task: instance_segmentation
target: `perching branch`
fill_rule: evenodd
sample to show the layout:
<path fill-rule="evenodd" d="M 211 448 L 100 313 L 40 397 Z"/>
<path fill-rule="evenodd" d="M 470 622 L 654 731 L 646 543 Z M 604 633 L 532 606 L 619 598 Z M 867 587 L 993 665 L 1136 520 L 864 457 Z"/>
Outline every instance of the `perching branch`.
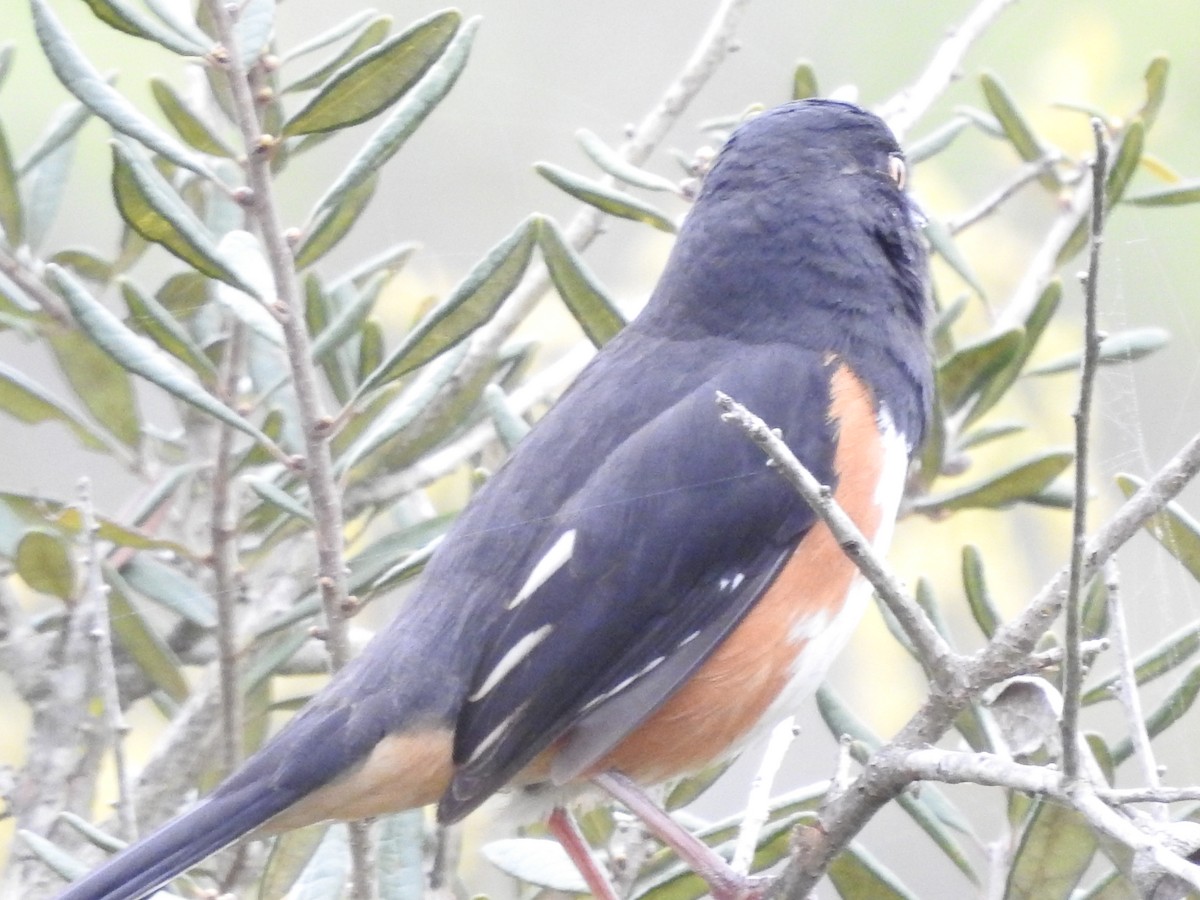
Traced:
<path fill-rule="evenodd" d="M 1088 496 L 1089 451 L 1091 436 L 1091 413 L 1100 341 L 1097 324 L 1099 261 L 1105 215 L 1105 184 L 1108 165 L 1108 150 L 1102 121 L 1093 118 L 1092 126 L 1097 154 L 1091 168 L 1093 189 L 1090 234 L 1089 267 L 1084 279 L 1085 304 L 1083 356 L 1081 366 L 1078 403 L 1073 416 L 1075 428 L 1075 469 L 1071 551 L 1065 612 L 1065 650 L 1063 676 L 1063 694 L 1062 737 L 1064 774 L 1069 781 L 1078 775 L 1079 763 L 1077 752 L 1078 717 L 1083 674 L 1080 654 L 1081 632 L 1081 596 L 1083 589 L 1083 555 L 1086 541 Z"/>

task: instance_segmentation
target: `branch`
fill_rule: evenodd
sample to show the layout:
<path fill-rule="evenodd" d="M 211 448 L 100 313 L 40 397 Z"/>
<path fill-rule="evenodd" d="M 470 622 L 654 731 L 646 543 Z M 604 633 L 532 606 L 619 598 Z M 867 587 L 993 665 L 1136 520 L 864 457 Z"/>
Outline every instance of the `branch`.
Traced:
<path fill-rule="evenodd" d="M 1080 656 L 1081 630 L 1081 596 L 1083 588 L 1083 556 L 1085 547 L 1088 498 L 1089 449 L 1091 434 L 1091 415 L 1100 341 L 1097 324 L 1099 267 L 1105 212 L 1104 194 L 1108 162 L 1108 151 L 1103 124 L 1098 118 L 1092 118 L 1092 126 L 1097 154 L 1091 167 L 1093 192 L 1090 228 L 1089 267 L 1084 279 L 1085 302 L 1084 343 L 1077 408 L 1073 416 L 1075 428 L 1075 468 L 1072 537 L 1065 616 L 1062 735 L 1064 773 L 1069 781 L 1077 776 L 1079 764 L 1076 740 L 1083 674 Z"/>
<path fill-rule="evenodd" d="M 841 548 L 873 586 L 916 649 L 918 657 L 932 681 L 948 690 L 958 689 L 961 680 L 960 660 L 914 600 L 909 597 L 901 584 L 872 549 L 868 540 L 833 498 L 829 488 L 820 484 L 795 456 L 785 442 L 759 418 L 729 396 L 718 391 L 717 404 L 723 411 L 722 419 L 739 427 L 763 450 L 836 538 Z"/>
<path fill-rule="evenodd" d="M 901 139 L 924 114 L 953 81 L 960 77 L 959 67 L 968 50 L 985 32 L 1000 13 L 1016 0 L 981 0 L 959 26 L 953 29 L 935 51 L 929 63 L 914 83 L 883 103 L 876 111 L 887 123 L 896 136 Z"/>

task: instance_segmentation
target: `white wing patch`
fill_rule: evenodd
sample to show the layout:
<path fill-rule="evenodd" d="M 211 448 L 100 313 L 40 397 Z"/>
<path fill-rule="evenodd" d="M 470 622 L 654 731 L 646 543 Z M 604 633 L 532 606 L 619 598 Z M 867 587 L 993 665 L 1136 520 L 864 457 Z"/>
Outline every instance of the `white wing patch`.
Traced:
<path fill-rule="evenodd" d="M 493 668 L 476 691 L 468 697 L 468 702 L 476 702 L 484 697 L 498 684 L 547 637 L 554 628 L 553 624 L 547 624 L 524 636 L 513 645 Z"/>
<path fill-rule="evenodd" d="M 531 596 L 541 587 L 564 565 L 569 561 L 573 553 L 576 535 L 576 530 L 572 529 L 562 534 L 558 539 L 533 567 L 525 583 L 515 596 L 508 603 L 506 608 L 512 610 Z"/>

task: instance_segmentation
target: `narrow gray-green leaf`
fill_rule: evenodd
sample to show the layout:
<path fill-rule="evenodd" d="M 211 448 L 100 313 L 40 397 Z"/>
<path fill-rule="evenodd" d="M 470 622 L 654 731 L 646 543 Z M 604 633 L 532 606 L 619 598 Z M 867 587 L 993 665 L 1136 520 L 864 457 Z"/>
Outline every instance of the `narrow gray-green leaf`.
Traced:
<path fill-rule="evenodd" d="M 141 2 L 167 26 L 191 42 L 208 50 L 213 46 L 213 40 L 196 22 L 191 14 L 191 4 L 183 4 L 181 10 L 180 5 L 172 0 L 141 0 Z"/>
<path fill-rule="evenodd" d="M 439 59 L 403 97 L 380 128 L 367 140 L 339 177 L 315 205 L 309 221 L 316 220 L 326 208 L 340 201 L 343 194 L 360 184 L 395 154 L 453 86 L 466 63 L 474 36 L 480 22 L 479 16 L 464 23 Z"/>
<path fill-rule="evenodd" d="M 1190 624 L 1165 639 L 1140 655 L 1134 662 L 1135 684 L 1142 685 L 1174 670 L 1191 658 L 1200 648 L 1200 626 Z M 1113 697 L 1113 690 L 1119 677 L 1115 674 L 1106 678 L 1083 695 L 1082 702 L 1088 704 L 1105 701 Z"/>
<path fill-rule="evenodd" d="M 297 45 L 283 53 L 281 59 L 285 63 L 321 49 L 334 43 L 356 31 L 363 28 L 366 24 L 379 18 L 389 18 L 378 16 L 375 9 L 364 9 L 354 14 L 325 31 L 304 42 Z"/>
<path fill-rule="evenodd" d="M 1035 350 L 1060 303 L 1062 295 L 1062 281 L 1056 278 L 1047 285 L 1029 313 L 1024 325 L 1024 339 L 1003 371 L 986 380 L 962 426 L 967 427 L 977 421 L 1001 399 L 1020 375 L 1030 356 Z"/>
<path fill-rule="evenodd" d="M 387 271 L 376 273 L 372 280 L 359 289 L 349 285 L 333 296 L 341 300 L 347 292 L 349 296 L 333 318 L 312 341 L 311 353 L 314 361 L 321 361 L 326 355 L 335 351 L 354 335 L 358 334 L 363 324 L 373 309 L 384 286 L 391 276 Z"/>
<path fill-rule="evenodd" d="M 332 293 L 351 283 L 360 286 L 374 277 L 377 273 L 384 272 L 393 275 L 405 266 L 420 245 L 414 242 L 405 242 L 393 246 L 357 264 L 328 283 L 328 290 Z"/>
<path fill-rule="evenodd" d="M 496 384 L 490 384 L 484 390 L 483 397 L 486 408 L 498 435 L 507 450 L 512 451 L 532 427 L 512 406 L 503 388 Z"/>
<path fill-rule="evenodd" d="M 285 491 L 266 479 L 249 477 L 245 479 L 247 483 L 256 494 L 265 501 L 291 516 L 311 525 L 315 522 L 313 515 L 301 502 Z"/>
<path fill-rule="evenodd" d="M 368 205 L 374 193 L 378 179 L 378 172 L 374 172 L 349 189 L 341 193 L 335 202 L 315 212 L 305 227 L 302 241 L 294 250 L 294 262 L 297 269 L 302 269 L 314 263 L 343 239 Z"/>
<path fill-rule="evenodd" d="M 1124 203 L 1140 206 L 1179 206 L 1200 202 L 1200 180 L 1190 180 L 1159 191 L 1150 192 L 1125 199 Z"/>
<path fill-rule="evenodd" d="M 1074 456 L 1068 451 L 1051 451 L 1034 457 L 985 480 L 941 495 L 922 498 L 914 505 L 917 510 L 943 512 L 971 508 L 998 509 L 1036 496 L 1069 467 Z"/>
<path fill-rule="evenodd" d="M 360 385 L 382 362 L 385 348 L 382 325 L 375 319 L 370 319 L 364 323 L 360 332 L 356 385 Z"/>
<path fill-rule="evenodd" d="M 643 222 L 667 233 L 674 233 L 677 227 L 666 215 L 652 206 L 627 193 L 593 180 L 582 177 L 563 168 L 549 163 L 537 163 L 534 167 L 536 171 L 553 184 L 577 199 L 606 213 L 618 217 Z"/>
<path fill-rule="evenodd" d="M 987 387 L 989 383 L 1001 373 L 1019 353 L 1025 340 L 1025 334 L 1023 328 L 1015 328 L 988 337 L 977 343 L 960 348 L 954 355 L 940 366 L 937 373 L 939 393 L 944 408 L 952 412 L 958 410 Z"/>
<path fill-rule="evenodd" d="M 73 594 L 76 578 L 72 557 L 66 543 L 61 536 L 45 529 L 38 528 L 27 531 L 21 538 L 17 546 L 14 562 L 17 573 L 27 585 L 35 590 L 66 600 Z"/>
<path fill-rule="evenodd" d="M 40 249 L 58 213 L 61 201 L 69 185 L 69 173 L 74 159 L 75 141 L 69 140 L 58 146 L 27 173 L 24 210 L 25 242 L 33 251 Z"/>
<path fill-rule="evenodd" d="M 19 370 L 0 362 L 0 410 L 23 422 L 31 424 L 49 421 L 60 421 L 88 448 L 100 451 L 111 451 L 111 445 L 80 416 Z"/>
<path fill-rule="evenodd" d="M 449 44 L 461 25 L 461 14 L 455 10 L 447 10 L 430 16 L 353 60 L 329 79 L 300 111 L 285 124 L 282 134 L 289 136 L 335 130 L 366 121 L 390 106 L 413 87 L 445 53 Z"/>
<path fill-rule="evenodd" d="M 1172 690 L 1159 706 L 1146 717 L 1145 722 L 1148 735 L 1153 738 L 1167 730 L 1187 713 L 1195 702 L 1200 689 L 1200 665 L 1192 668 L 1176 688 Z M 1119 765 L 1131 756 L 1133 752 L 1132 743 L 1127 737 L 1113 747 L 1112 754 L 1114 764 Z"/>
<path fill-rule="evenodd" d="M 0 47 L 0 88 L 2 88 L 11 70 L 13 60 L 15 53 L 15 44 L 10 41 Z"/>
<path fill-rule="evenodd" d="M 830 863 L 827 874 L 840 896 L 850 900 L 917 900 L 917 895 L 908 890 L 899 879 L 864 849 L 853 843 Z"/>
<path fill-rule="evenodd" d="M 1090 863 L 1097 847 L 1096 832 L 1076 810 L 1043 799 L 1039 801 L 1036 810 L 1024 830 L 1014 859 L 1010 867 L 1004 896 L 1005 900 L 1047 900 L 1070 897 Z"/>
<path fill-rule="evenodd" d="M 198 150 L 207 154 L 229 158 L 233 158 L 237 155 L 209 126 L 202 118 L 175 90 L 168 82 L 156 76 L 150 79 L 152 94 L 167 120 L 186 143 Z"/>
<path fill-rule="evenodd" d="M 128 447 L 137 447 L 141 438 L 141 425 L 135 392 L 129 372 L 84 331 L 75 328 L 46 330 L 46 338 L 62 373 L 94 422 L 101 426 Z"/>
<path fill-rule="evenodd" d="M 1032 129 L 1006 89 L 993 74 L 985 73 L 981 78 L 982 88 L 989 107 L 999 122 L 1008 140 L 1013 146 L 1022 160 L 1029 162 L 1035 162 L 1045 157 L 1047 152 L 1041 141 L 1035 136 Z M 1057 178 L 1050 172 L 1045 172 L 1038 179 L 1047 189 L 1057 189 Z"/>
<path fill-rule="evenodd" d="M 66 88 L 94 113 L 120 132 L 140 142 L 170 161 L 207 179 L 214 177 L 202 160 L 160 129 L 128 100 L 108 84 L 87 60 L 56 17 L 46 0 L 30 0 L 38 39 L 56 75 Z"/>
<path fill-rule="evenodd" d="M 82 862 L 49 840 L 27 829 L 17 829 L 16 833 L 34 855 L 66 881 L 73 881 L 90 872 L 91 866 Z"/>
<path fill-rule="evenodd" d="M 532 217 L 523 222 L 513 233 L 490 251 L 471 271 L 446 299 L 425 316 L 360 388 L 360 395 L 419 367 L 457 344 L 489 319 L 516 286 L 528 265 L 536 235 L 536 220 Z"/>
<path fill-rule="evenodd" d="M 915 165 L 936 155 L 950 146 L 958 135 L 971 123 L 970 119 L 962 115 L 955 115 L 947 122 L 924 137 L 912 143 L 905 148 L 905 158 L 910 165 Z"/>
<path fill-rule="evenodd" d="M 165 353 L 131 331 L 100 303 L 65 269 L 53 265 L 46 267 L 51 282 L 57 287 L 83 331 L 123 368 L 146 379 L 178 398 L 264 443 L 273 446 L 270 440 L 248 421 L 181 374 Z"/>
<path fill-rule="evenodd" d="M 177 703 L 183 703 L 189 695 L 189 687 L 182 673 L 182 665 L 169 645 L 162 640 L 143 615 L 137 605 L 130 600 L 128 586 L 123 578 L 111 567 L 106 566 L 103 574 L 110 590 L 108 597 L 108 607 L 110 626 L 114 639 L 119 642 L 133 661 L 150 680 Z"/>
<path fill-rule="evenodd" d="M 1152 60 L 1144 74 L 1144 80 L 1146 87 L 1146 99 L 1139 113 L 1147 129 L 1153 126 L 1165 98 L 1166 87 L 1170 66 L 1169 59 L 1163 55 Z"/>
<path fill-rule="evenodd" d="M 211 383 L 215 383 L 217 373 L 213 364 L 178 320 L 154 298 L 142 294 L 132 282 L 122 278 L 120 288 L 131 319 L 137 328 L 151 338 L 161 348 L 188 366 L 202 378 Z"/>
<path fill-rule="evenodd" d="M 1126 188 L 1139 166 L 1144 146 L 1145 136 L 1145 127 L 1141 119 L 1133 119 L 1124 130 L 1121 141 L 1114 158 L 1111 162 L 1106 181 L 1106 198 L 1109 205 L 1114 205 L 1122 199 Z"/>
<path fill-rule="evenodd" d="M 414 809 L 384 817 L 377 827 L 377 840 L 376 849 L 379 895 L 379 900 L 422 900 L 424 889 L 423 853 L 425 830 L 423 810 Z"/>
<path fill-rule="evenodd" d="M 333 56 L 318 66 L 315 71 L 308 73 L 283 89 L 288 94 L 295 91 L 308 91 L 323 85 L 330 76 L 345 66 L 358 55 L 375 46 L 387 36 L 391 30 L 391 16 L 378 16 L 374 10 L 367 10 L 359 17 L 355 17 L 362 26 L 353 39 Z M 283 59 L 292 59 L 300 53 L 292 51 Z"/>
<path fill-rule="evenodd" d="M 17 173 L 4 130 L 0 127 L 0 228 L 8 245 L 12 248 L 19 248 L 24 242 L 23 216 L 21 199 L 17 179 Z"/>
<path fill-rule="evenodd" d="M 76 831 L 92 844 L 111 853 L 115 853 L 129 845 L 127 842 L 114 836 L 79 816 L 69 812 L 59 812 L 56 818 L 68 825 Z"/>
<path fill-rule="evenodd" d="M 328 830 L 339 826 L 323 823 L 285 832 L 273 843 L 259 885 L 259 897 L 269 898 L 290 896 L 289 892 L 321 844 Z"/>
<path fill-rule="evenodd" d="M 604 172 L 630 185 L 648 190 L 678 193 L 679 189 L 677 184 L 669 179 L 635 166 L 622 157 L 593 132 L 587 129 L 578 129 L 575 134 L 576 139 L 587 154 Z"/>
<path fill-rule="evenodd" d="M 217 250 L 232 269 L 238 273 L 243 288 L 226 283 L 216 284 L 214 293 L 218 302 L 227 307 L 254 332 L 276 346 L 283 346 L 284 339 L 281 325 L 259 298 L 276 297 L 271 270 L 257 239 L 253 234 L 240 230 L 227 232 L 220 240 Z"/>
<path fill-rule="evenodd" d="M 1146 521 L 1145 528 L 1169 553 L 1182 563 L 1195 579 L 1200 580 L 1200 524 L 1176 502 L 1170 502 L 1159 512 Z M 1128 474 L 1119 474 L 1116 478 L 1117 485 L 1127 499 L 1145 484 L 1144 479 Z"/>
<path fill-rule="evenodd" d="M 804 61 L 798 63 L 793 73 L 792 86 L 792 100 L 798 100 L 807 99 L 818 96 L 818 83 L 814 68 L 810 62 Z"/>
<path fill-rule="evenodd" d="M 581 258 L 569 244 L 554 221 L 542 217 L 537 223 L 539 245 L 551 277 L 560 296 L 587 336 L 596 347 L 601 347 L 624 327 L 625 319 Z"/>
<path fill-rule="evenodd" d="M 1149 355 L 1166 345 L 1170 338 L 1170 333 L 1164 329 L 1152 326 L 1131 329 L 1108 336 L 1101 340 L 1098 352 L 1098 363 L 1106 365 L 1118 364 L 1135 361 Z M 1073 371 L 1077 371 L 1081 365 L 1082 350 L 1065 356 L 1031 370 L 1027 373 L 1032 376 L 1042 376 Z"/>
<path fill-rule="evenodd" d="M 179 571 L 145 554 L 137 554 L 120 568 L 119 573 L 127 585 L 147 598 L 182 616 L 203 629 L 216 628 L 216 607 L 213 598 L 200 585 Z"/>
<path fill-rule="evenodd" d="M 159 22 L 123 0 L 83 0 L 96 16 L 103 22 L 120 31 L 133 36 L 155 42 L 178 54 L 196 57 L 202 56 L 209 48 L 204 45 L 194 43 L 171 29 L 166 28 Z"/>
<path fill-rule="evenodd" d="M 252 67 L 267 47 L 273 32 L 276 0 L 244 0 L 239 6 L 234 30 L 236 42 L 243 67 L 248 69 Z"/>
<path fill-rule="evenodd" d="M 56 111 L 43 133 L 27 151 L 18 168 L 19 173 L 23 176 L 61 146 L 71 140 L 90 119 L 92 114 L 88 107 L 73 99 Z"/>
<path fill-rule="evenodd" d="M 338 823 L 326 831 L 320 844 L 287 895 L 289 900 L 326 900 L 330 898 L 341 897 L 350 876 L 350 857 L 346 832 L 347 825 Z"/>
<path fill-rule="evenodd" d="M 962 548 L 962 578 L 969 607 L 976 622 L 986 638 L 991 638 L 1002 621 L 988 590 L 981 554 L 977 546 L 968 544 Z"/>
<path fill-rule="evenodd" d="M 226 282 L 249 292 L 254 292 L 222 258 L 212 238 L 203 224 L 171 186 L 142 154 L 115 141 L 112 145 L 113 153 L 112 189 L 118 209 L 125 221 L 146 239 L 160 244 L 171 253 L 205 275 Z"/>
<path fill-rule="evenodd" d="M 932 248 L 964 281 L 979 297 L 986 297 L 986 293 L 981 282 L 975 274 L 968 260 L 958 247 L 954 238 L 943 223 L 930 217 L 925 224 L 924 233 Z"/>
<path fill-rule="evenodd" d="M 482 853 L 488 861 L 505 873 L 525 883 L 555 891 L 579 894 L 588 893 L 587 886 L 575 865 L 559 843 L 550 839 L 528 838 L 510 838 L 492 841 L 482 846 Z"/>
<path fill-rule="evenodd" d="M 1018 422 L 1000 422 L 994 424 L 976 427 L 958 439 L 957 449 L 964 450 L 979 446 L 1026 430 L 1026 426 Z"/>

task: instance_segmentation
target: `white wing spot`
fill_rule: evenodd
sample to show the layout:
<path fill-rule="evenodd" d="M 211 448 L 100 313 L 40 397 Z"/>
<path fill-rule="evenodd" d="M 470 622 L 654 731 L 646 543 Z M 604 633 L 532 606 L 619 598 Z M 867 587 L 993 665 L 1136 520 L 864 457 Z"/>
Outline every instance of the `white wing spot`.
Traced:
<path fill-rule="evenodd" d="M 469 702 L 475 702 L 483 698 L 498 684 L 549 635 L 554 626 L 547 624 L 525 635 L 508 650 L 494 667 L 477 690 L 467 698 Z"/>
<path fill-rule="evenodd" d="M 576 534 L 576 530 L 572 529 L 562 534 L 552 546 L 534 566 L 522 588 L 508 603 L 506 608 L 511 610 L 527 599 L 543 585 L 565 564 L 570 560 L 573 552 Z"/>
<path fill-rule="evenodd" d="M 582 707 L 581 712 L 587 711 L 621 692 L 665 661 L 666 656 L 661 656 L 652 660 L 639 671 L 623 680 L 609 690 L 593 698 Z"/>
<path fill-rule="evenodd" d="M 488 752 L 525 712 L 528 702 L 526 702 L 508 716 L 480 742 L 464 765 L 470 765 Z"/>
<path fill-rule="evenodd" d="M 739 572 L 733 576 L 720 579 L 719 584 L 719 589 L 723 591 L 735 591 L 745 581 L 745 574 Z"/>

